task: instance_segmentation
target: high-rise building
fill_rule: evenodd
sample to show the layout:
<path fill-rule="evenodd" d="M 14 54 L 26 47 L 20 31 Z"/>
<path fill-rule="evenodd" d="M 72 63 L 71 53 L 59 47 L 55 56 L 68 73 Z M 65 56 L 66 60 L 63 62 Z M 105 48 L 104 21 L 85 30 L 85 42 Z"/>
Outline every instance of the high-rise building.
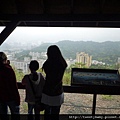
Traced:
<path fill-rule="evenodd" d="M 118 57 L 118 62 L 116 63 L 120 64 L 120 57 Z"/>
<path fill-rule="evenodd" d="M 77 63 L 81 63 L 85 65 L 85 66 L 89 68 L 91 66 L 92 60 L 92 56 L 90 56 L 84 52 L 79 52 L 81 53 L 76 53 L 76 61 Z"/>

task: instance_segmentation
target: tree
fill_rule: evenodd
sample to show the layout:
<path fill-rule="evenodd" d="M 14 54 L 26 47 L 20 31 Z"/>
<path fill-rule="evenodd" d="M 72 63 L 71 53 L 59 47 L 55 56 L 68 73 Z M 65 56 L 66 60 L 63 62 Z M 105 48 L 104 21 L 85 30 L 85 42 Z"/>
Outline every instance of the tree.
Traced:
<path fill-rule="evenodd" d="M 25 74 L 21 71 L 23 70 L 18 70 L 13 67 L 13 69 L 15 73 L 17 81 L 18 82 L 20 82 L 23 78 Z"/>

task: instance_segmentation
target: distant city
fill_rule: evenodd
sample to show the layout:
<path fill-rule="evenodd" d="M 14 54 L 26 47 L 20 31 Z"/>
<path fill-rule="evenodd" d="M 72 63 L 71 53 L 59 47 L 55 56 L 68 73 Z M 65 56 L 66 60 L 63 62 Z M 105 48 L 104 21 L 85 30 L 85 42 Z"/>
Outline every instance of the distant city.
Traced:
<path fill-rule="evenodd" d="M 72 65 L 77 63 L 78 67 L 82 68 L 82 65 L 87 68 L 90 68 L 96 66 L 108 66 L 107 69 L 111 64 L 114 68 L 114 65 L 118 64 L 117 68 L 114 69 L 119 69 L 120 67 L 120 51 L 119 46 L 120 48 L 120 42 L 110 42 L 110 41 L 102 43 L 95 42 L 89 41 L 90 42 L 77 41 L 63 40 L 65 41 L 60 41 L 56 43 L 53 43 L 59 46 L 61 50 L 63 55 L 65 58 L 68 65 L 68 68 Z M 47 58 L 46 54 L 46 50 L 49 45 L 54 44 L 52 43 L 45 43 L 33 44 L 35 43 L 28 44 L 16 43 L 10 42 L 10 44 L 4 43 L 0 48 L 0 50 L 5 52 L 7 55 L 11 65 L 16 69 L 24 73 L 28 73 L 29 72 L 29 68 L 28 67 L 31 60 L 38 60 L 40 67 L 41 68 L 44 62 Z"/>
<path fill-rule="evenodd" d="M 6 53 L 9 60 L 10 60 L 10 64 L 16 69 L 19 71 L 23 72 L 24 73 L 29 73 L 29 64 L 31 60 L 38 60 L 40 68 L 41 68 L 44 62 L 47 58 L 46 52 L 40 52 L 42 53 L 36 52 L 29 52 L 29 57 L 24 57 L 23 60 L 20 60 L 19 57 L 16 57 L 16 53 L 18 53 L 21 51 L 17 51 L 11 52 L 7 51 L 4 53 Z M 92 56 L 89 56 L 87 53 L 83 52 L 79 52 L 81 53 L 76 53 L 76 59 L 66 59 L 66 61 L 68 65 L 69 68 L 71 65 L 77 63 L 75 62 L 80 63 L 87 65 L 86 66 L 86 67 L 90 67 L 92 63 L 93 64 L 96 64 L 94 65 L 99 64 L 104 65 L 105 63 L 97 61 L 98 60 L 92 60 Z"/>

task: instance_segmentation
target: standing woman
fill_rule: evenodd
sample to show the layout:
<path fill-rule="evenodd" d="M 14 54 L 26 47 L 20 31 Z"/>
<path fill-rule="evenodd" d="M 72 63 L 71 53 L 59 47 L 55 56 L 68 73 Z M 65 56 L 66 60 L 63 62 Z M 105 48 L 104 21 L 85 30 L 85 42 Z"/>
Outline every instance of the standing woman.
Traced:
<path fill-rule="evenodd" d="M 59 116 L 61 104 L 64 102 L 64 96 L 62 84 L 62 80 L 64 73 L 65 70 L 67 66 L 66 62 L 63 57 L 59 48 L 55 45 L 52 45 L 48 47 L 47 53 L 48 59 L 44 62 L 43 67 L 42 67 L 46 75 L 46 80 L 43 91 L 42 98 L 42 103 L 46 104 L 45 105 L 45 116 L 44 120 L 59 120 Z"/>
<path fill-rule="evenodd" d="M 0 52 L 0 116 L 1 114 L 6 115 L 3 117 L 7 117 L 8 110 L 7 107 L 11 108 L 10 109 L 11 114 L 14 116 L 15 114 L 19 114 L 20 97 L 18 90 L 16 79 L 15 73 L 14 72 L 11 66 L 9 65 L 6 54 L 4 52 Z"/>

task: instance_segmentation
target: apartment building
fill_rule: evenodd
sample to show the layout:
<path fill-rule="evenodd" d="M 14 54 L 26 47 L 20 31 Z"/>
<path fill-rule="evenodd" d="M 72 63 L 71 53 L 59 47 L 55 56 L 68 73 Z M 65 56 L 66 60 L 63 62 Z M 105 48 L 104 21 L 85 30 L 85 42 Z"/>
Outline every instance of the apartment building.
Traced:
<path fill-rule="evenodd" d="M 17 61 L 19 60 L 15 61 L 10 61 L 10 63 L 14 68 L 23 72 L 24 73 L 29 73 L 30 72 L 29 69 L 29 64 L 32 59 L 33 61 L 33 59 L 25 58 L 23 61 Z M 37 60 L 39 63 L 39 68 L 42 68 L 42 66 L 45 60 L 41 59 Z M 34 61 L 35 60 L 36 60 L 35 58 Z"/>
<path fill-rule="evenodd" d="M 10 61 L 10 64 L 16 69 L 23 72 L 24 73 L 28 73 L 29 71 L 29 62 L 27 61 Z"/>
<path fill-rule="evenodd" d="M 84 52 L 79 52 L 81 53 L 76 53 L 76 62 L 79 63 L 85 64 L 85 66 L 89 68 L 91 66 L 92 60 L 92 56 L 91 56 Z"/>

